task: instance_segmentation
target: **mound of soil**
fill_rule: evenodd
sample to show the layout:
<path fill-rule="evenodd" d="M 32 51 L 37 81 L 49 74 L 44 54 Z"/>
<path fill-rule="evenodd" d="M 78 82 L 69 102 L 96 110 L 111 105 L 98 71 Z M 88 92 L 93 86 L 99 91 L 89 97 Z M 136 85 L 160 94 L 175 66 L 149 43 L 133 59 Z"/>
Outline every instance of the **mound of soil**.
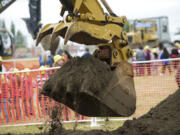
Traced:
<path fill-rule="evenodd" d="M 92 56 L 84 57 L 81 58 L 77 57 L 72 59 L 62 66 L 58 71 L 54 73 L 44 85 L 42 92 L 43 94 L 52 98 L 59 102 L 64 104 L 68 106 L 80 114 L 87 116 L 94 117 L 117 116 L 115 117 L 122 116 L 127 117 L 134 113 L 136 104 L 136 98 L 133 79 L 133 74 L 132 65 L 126 62 L 127 61 L 122 61 L 116 68 L 112 70 L 110 66 L 104 62 Z"/>
<path fill-rule="evenodd" d="M 154 108 L 149 111 L 148 113 L 141 117 L 140 118 L 128 121 L 125 122 L 123 126 L 116 130 L 112 132 L 96 131 L 91 131 L 87 132 L 77 131 L 73 133 L 69 132 L 69 135 L 115 135 L 180 135 L 180 90 L 177 91 L 177 92 L 170 96 L 165 100 L 163 101 Z"/>
<path fill-rule="evenodd" d="M 177 91 L 177 92 L 172 95 L 170 95 L 167 99 L 163 101 L 154 108 L 149 111 L 148 113 L 141 117 L 135 120 L 130 121 L 126 121 L 123 127 L 120 128 L 112 133 L 114 135 L 180 135 L 180 90 Z"/>

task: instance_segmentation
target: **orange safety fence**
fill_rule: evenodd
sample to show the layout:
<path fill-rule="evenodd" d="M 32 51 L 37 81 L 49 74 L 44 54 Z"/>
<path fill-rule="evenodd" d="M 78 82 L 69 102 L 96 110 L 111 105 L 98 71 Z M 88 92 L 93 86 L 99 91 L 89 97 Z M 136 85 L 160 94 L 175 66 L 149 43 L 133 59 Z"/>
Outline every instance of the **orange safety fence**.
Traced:
<path fill-rule="evenodd" d="M 3 60 L 3 66 L 5 66 L 6 70 L 7 71 L 8 71 L 12 68 L 16 68 L 20 70 L 23 70 L 25 68 L 34 69 L 38 69 L 40 67 L 39 60 L 38 58 L 30 58 L 26 59 L 17 59 Z"/>
<path fill-rule="evenodd" d="M 61 112 L 62 116 L 58 116 L 64 121 L 85 120 L 90 119 L 88 118 L 80 115 L 76 113 L 66 106 L 57 102 L 50 98 L 40 94 L 42 87 L 45 82 L 49 77 L 56 69 L 50 69 L 42 71 L 20 72 L 12 72 L 1 74 L 0 75 L 1 79 L 0 80 L 0 125 L 18 124 L 33 123 L 45 122 L 51 119 L 50 116 L 52 110 L 57 108 L 61 109 Z"/>
<path fill-rule="evenodd" d="M 131 117 L 139 117 L 147 113 L 150 109 L 154 107 L 169 96 L 170 95 L 177 91 L 177 90 L 180 86 L 180 59 L 168 59 L 164 60 L 144 61 L 137 61 L 133 63 L 134 76 L 134 80 L 136 93 L 137 98 L 136 111 Z"/>
<path fill-rule="evenodd" d="M 40 92 L 44 83 L 58 68 L 51 68 L 46 70 L 33 70 L 30 72 L 18 72 L 14 73 L 10 72 L 8 73 L 0 74 L 1 79 L 0 80 L 0 125 L 18 124 L 35 123 L 45 122 L 51 118 L 49 116 L 53 108 L 62 108 L 61 112 L 63 117 L 61 119 L 64 121 L 85 120 L 90 119 L 76 113 L 69 108 L 62 104 L 58 103 L 52 99 L 40 94 Z M 180 59 L 176 59 L 172 60 L 171 59 L 167 60 L 150 61 L 142 62 L 133 62 L 134 78 L 137 99 L 136 112 L 130 117 L 139 117 L 148 112 L 148 111 L 177 90 L 180 85 Z"/>

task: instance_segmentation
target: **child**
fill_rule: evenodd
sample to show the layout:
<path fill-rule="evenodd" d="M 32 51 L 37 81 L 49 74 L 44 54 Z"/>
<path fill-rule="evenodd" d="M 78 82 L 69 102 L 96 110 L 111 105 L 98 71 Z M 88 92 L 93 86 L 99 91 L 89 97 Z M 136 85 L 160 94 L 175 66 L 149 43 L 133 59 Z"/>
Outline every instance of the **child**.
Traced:
<path fill-rule="evenodd" d="M 158 68 L 159 62 L 153 62 L 152 65 L 152 69 L 153 75 L 158 75 Z M 158 60 L 158 56 L 159 57 L 157 53 L 157 51 L 158 50 L 154 49 L 152 51 L 152 60 Z"/>

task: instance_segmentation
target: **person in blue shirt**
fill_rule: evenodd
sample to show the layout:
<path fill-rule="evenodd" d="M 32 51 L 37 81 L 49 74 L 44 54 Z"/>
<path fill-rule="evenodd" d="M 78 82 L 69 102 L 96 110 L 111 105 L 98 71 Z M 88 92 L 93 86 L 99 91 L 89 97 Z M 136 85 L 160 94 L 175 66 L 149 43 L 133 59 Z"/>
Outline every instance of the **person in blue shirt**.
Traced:
<path fill-rule="evenodd" d="M 162 75 L 166 74 L 165 73 L 166 68 L 168 68 L 169 72 L 171 73 L 170 61 L 168 60 L 164 61 L 162 63 Z M 169 59 L 170 57 L 170 56 L 166 48 L 163 48 L 163 51 L 160 56 L 160 59 L 164 60 L 165 59 Z"/>
<path fill-rule="evenodd" d="M 90 53 L 88 47 L 87 49 L 86 47 L 85 52 L 82 57 L 88 56 L 92 56 Z"/>

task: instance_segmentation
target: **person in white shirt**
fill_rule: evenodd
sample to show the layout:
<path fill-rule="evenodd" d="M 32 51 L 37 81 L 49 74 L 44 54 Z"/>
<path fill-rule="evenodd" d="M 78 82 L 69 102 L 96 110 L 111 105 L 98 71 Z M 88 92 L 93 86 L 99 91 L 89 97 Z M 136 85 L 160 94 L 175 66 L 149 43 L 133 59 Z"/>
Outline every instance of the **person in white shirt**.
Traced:
<path fill-rule="evenodd" d="M 0 57 L 0 72 L 6 72 L 6 69 L 3 65 L 3 60 L 1 56 Z"/>

